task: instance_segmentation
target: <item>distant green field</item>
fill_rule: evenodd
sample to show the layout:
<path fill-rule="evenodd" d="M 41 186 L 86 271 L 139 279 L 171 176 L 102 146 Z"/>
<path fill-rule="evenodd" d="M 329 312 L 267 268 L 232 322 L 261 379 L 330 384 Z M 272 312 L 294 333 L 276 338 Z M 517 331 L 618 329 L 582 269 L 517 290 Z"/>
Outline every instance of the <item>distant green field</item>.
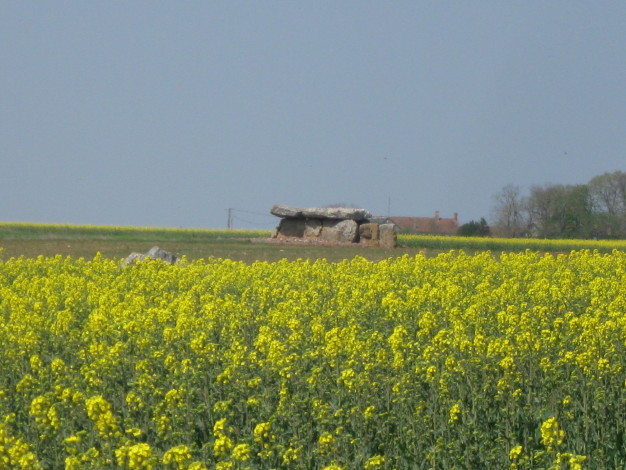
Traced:
<path fill-rule="evenodd" d="M 355 245 L 337 247 L 266 243 L 271 231 L 186 228 L 168 228 L 55 224 L 13 223 L 0 223 L 0 260 L 21 256 L 30 257 L 59 255 L 91 259 L 98 253 L 111 258 L 124 258 L 132 252 L 146 252 L 153 246 L 157 246 L 192 260 L 211 257 L 238 260 L 247 262 L 266 261 L 325 258 L 330 261 L 339 261 L 360 256 L 373 261 L 406 255 L 413 256 L 419 253 L 425 253 L 429 256 L 452 250 L 462 250 L 469 253 L 491 251 L 495 253 L 526 250 L 559 253 L 567 253 L 573 250 L 587 249 L 608 252 L 615 250 L 626 251 L 626 240 L 557 240 L 477 238 L 402 234 L 398 236 L 399 248 L 385 249 Z"/>
<path fill-rule="evenodd" d="M 0 239 L 45 239 L 53 238 L 76 239 L 87 238 L 133 240 L 159 239 L 166 240 L 203 240 L 208 241 L 218 239 L 249 238 L 268 237 L 271 232 L 258 230 L 230 230 L 187 228 L 166 228 L 144 227 L 52 224 L 18 223 L 0 223 Z"/>
<path fill-rule="evenodd" d="M 393 250 L 355 245 L 335 247 L 268 243 L 271 231 L 130 227 L 91 226 L 49 224 L 0 223 L 0 260 L 21 256 L 30 257 L 59 255 L 91 259 L 98 253 L 110 258 L 124 258 L 132 252 L 146 252 L 154 245 L 191 260 L 209 258 L 231 259 L 245 262 L 308 259 L 324 258 L 330 261 L 339 261 L 360 256 L 373 261 L 406 255 L 412 256 L 423 250 L 415 247 L 401 247 Z"/>
<path fill-rule="evenodd" d="M 61 255 L 91 259 L 98 253 L 111 258 L 124 258 L 132 252 L 145 252 L 155 245 L 182 256 L 194 259 L 212 257 L 251 260 L 268 256 L 249 240 L 267 238 L 271 235 L 269 231 L 227 230 L 173 228 L 129 227 L 56 224 L 0 223 L 0 259 L 23 256 L 28 257 Z"/>

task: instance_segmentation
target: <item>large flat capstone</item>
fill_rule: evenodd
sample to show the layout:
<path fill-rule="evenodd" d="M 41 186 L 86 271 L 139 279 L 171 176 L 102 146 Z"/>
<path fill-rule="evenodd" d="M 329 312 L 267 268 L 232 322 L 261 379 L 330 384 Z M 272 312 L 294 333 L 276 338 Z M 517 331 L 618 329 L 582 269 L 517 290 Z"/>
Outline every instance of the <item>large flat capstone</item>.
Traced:
<path fill-rule="evenodd" d="M 326 208 L 301 208 L 279 204 L 272 207 L 269 213 L 281 218 L 299 218 L 320 219 L 353 220 L 358 222 L 370 219 L 372 215 L 369 211 L 359 208 L 338 207 Z"/>

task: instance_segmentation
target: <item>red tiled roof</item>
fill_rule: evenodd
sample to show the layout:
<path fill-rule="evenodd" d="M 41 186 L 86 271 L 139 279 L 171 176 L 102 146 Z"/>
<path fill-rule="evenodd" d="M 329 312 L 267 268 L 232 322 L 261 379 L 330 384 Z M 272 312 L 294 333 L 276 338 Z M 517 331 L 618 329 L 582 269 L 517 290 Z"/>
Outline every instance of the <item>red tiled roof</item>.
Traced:
<path fill-rule="evenodd" d="M 395 223 L 400 231 L 416 233 L 453 235 L 456 234 L 459 227 L 457 218 L 425 217 L 399 217 L 393 216 L 385 218 L 390 222 Z"/>

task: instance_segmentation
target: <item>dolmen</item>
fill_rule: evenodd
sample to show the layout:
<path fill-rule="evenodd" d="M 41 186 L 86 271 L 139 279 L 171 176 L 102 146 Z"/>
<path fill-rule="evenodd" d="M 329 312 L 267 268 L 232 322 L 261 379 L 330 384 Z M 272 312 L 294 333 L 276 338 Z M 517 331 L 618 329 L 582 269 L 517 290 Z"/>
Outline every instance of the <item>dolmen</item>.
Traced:
<path fill-rule="evenodd" d="M 344 207 L 316 208 L 301 208 L 280 204 L 272 207 L 270 213 L 281 219 L 274 233 L 272 238 L 285 239 L 302 239 L 314 242 L 335 243 L 339 244 L 350 243 L 361 243 L 389 247 L 397 246 L 396 226 L 392 224 L 379 224 L 371 221 L 372 216 L 370 212 L 364 209 Z"/>

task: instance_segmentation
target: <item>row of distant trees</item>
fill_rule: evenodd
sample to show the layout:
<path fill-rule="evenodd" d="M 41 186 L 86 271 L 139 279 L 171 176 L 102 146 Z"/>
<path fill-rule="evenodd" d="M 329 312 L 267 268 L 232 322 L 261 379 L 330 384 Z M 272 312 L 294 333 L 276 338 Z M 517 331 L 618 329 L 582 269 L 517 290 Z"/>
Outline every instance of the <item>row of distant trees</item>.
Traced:
<path fill-rule="evenodd" d="M 626 238 L 626 173 L 618 171 L 593 177 L 587 184 L 572 185 L 552 184 L 532 186 L 526 195 L 517 185 L 506 185 L 494 197 L 495 204 L 493 212 L 492 231 L 500 236 L 519 237 L 563 238 Z"/>

